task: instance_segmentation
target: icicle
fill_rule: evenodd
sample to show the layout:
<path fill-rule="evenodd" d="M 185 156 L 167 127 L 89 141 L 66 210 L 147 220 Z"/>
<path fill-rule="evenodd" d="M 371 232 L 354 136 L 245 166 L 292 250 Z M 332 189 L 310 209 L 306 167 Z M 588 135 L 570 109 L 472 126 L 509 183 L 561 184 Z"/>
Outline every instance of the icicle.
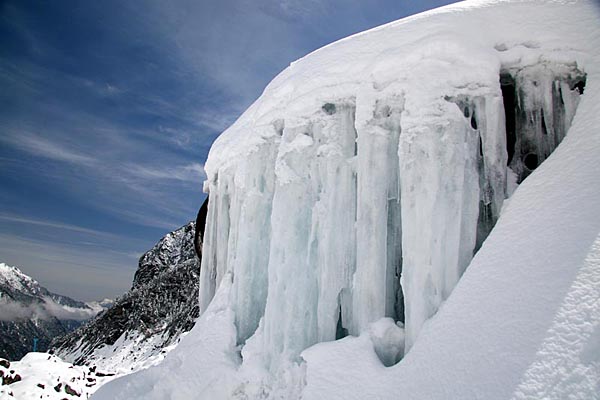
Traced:
<path fill-rule="evenodd" d="M 276 150 L 279 144 L 280 137 L 276 134 L 276 127 L 269 125 L 264 128 L 266 137 L 263 143 L 257 145 L 255 149 L 242 160 L 236 171 L 235 185 L 237 193 L 242 193 L 236 199 L 239 217 L 235 247 L 230 241 L 230 253 L 235 255 L 230 261 L 231 268 L 234 273 L 234 279 L 231 294 L 237 332 L 238 343 L 243 343 L 255 332 L 264 313 L 267 298 L 269 251 L 271 239 L 271 213 L 274 184 L 274 170 Z"/>
<path fill-rule="evenodd" d="M 400 115 L 403 109 L 403 98 L 399 96 L 375 101 L 373 117 L 357 126 L 358 136 L 358 165 L 357 169 L 358 183 L 357 218 L 356 234 L 357 264 L 354 280 L 353 299 L 353 318 L 350 332 L 355 335 L 367 328 L 368 324 L 386 316 L 396 317 L 396 300 L 399 289 L 398 276 L 401 264 L 401 234 L 399 205 L 398 144 L 400 132 Z M 373 107 L 368 101 L 364 106 Z"/>
<path fill-rule="evenodd" d="M 319 238 L 312 233 L 313 209 L 317 194 L 313 186 L 311 171 L 311 163 L 314 155 L 315 145 L 310 125 L 300 123 L 294 127 L 287 120 L 275 168 L 276 180 L 271 219 L 271 242 L 268 269 L 268 293 L 264 318 L 264 348 L 268 350 L 265 355 L 266 361 L 274 372 L 281 361 L 292 360 L 305 348 L 317 342 L 317 306 L 318 290 L 316 265 L 310 262 L 317 247 Z"/>
<path fill-rule="evenodd" d="M 327 116 L 323 118 L 323 125 L 317 137 L 319 141 L 316 160 L 313 169 L 321 187 L 318 200 L 313 211 L 313 232 L 316 237 L 313 241 L 318 248 L 315 255 L 318 274 L 319 291 L 317 312 L 318 332 L 318 341 L 335 340 L 338 330 L 346 330 L 351 319 L 351 315 L 347 297 L 350 293 L 351 279 L 355 269 L 355 229 L 356 185 L 352 160 L 355 152 L 356 132 L 354 126 L 354 104 L 327 103 L 323 110 Z"/>
<path fill-rule="evenodd" d="M 514 148 L 514 156 L 508 166 L 518 175 L 519 183 L 523 180 L 545 160 L 554 150 L 566 135 L 585 84 L 585 74 L 578 71 L 576 65 L 566 65 L 538 64 L 525 67 L 513 73 L 518 97 L 518 103 L 515 111 L 516 117 L 516 129 L 517 133 Z"/>
<path fill-rule="evenodd" d="M 230 219 L 229 210 L 228 175 L 221 173 L 221 177 L 210 183 L 209 208 L 201 266 L 199 295 L 200 313 L 205 311 L 213 297 L 227 267 L 227 255 Z"/>
<path fill-rule="evenodd" d="M 479 189 L 477 162 L 479 150 L 479 135 L 471 126 L 470 121 L 450 102 L 432 105 L 433 114 L 443 109 L 444 120 L 431 119 L 432 123 L 403 124 L 403 132 L 400 138 L 400 180 L 401 184 L 403 268 L 401 280 L 405 298 L 406 322 L 406 351 L 412 346 L 424 322 L 434 314 L 453 289 L 470 259 L 475 243 Z"/>

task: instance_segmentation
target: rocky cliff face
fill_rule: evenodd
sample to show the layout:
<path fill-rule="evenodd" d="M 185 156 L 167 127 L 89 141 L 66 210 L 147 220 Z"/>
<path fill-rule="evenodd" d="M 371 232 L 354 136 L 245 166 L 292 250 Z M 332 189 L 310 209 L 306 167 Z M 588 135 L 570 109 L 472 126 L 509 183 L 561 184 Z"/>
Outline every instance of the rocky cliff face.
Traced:
<path fill-rule="evenodd" d="M 55 340 L 52 344 L 53 351 L 63 359 L 78 364 L 94 364 L 104 368 L 115 370 L 124 369 L 133 370 L 163 356 L 169 346 L 176 344 L 180 336 L 192 328 L 199 314 L 198 299 L 198 287 L 200 268 L 200 258 L 195 249 L 201 249 L 203 225 L 197 229 L 197 222 L 191 222 L 168 234 L 140 258 L 139 264 L 131 289 L 115 302 L 114 306 L 91 321 L 70 334 Z M 206 206 L 203 206 L 205 216 Z"/>
<path fill-rule="evenodd" d="M 98 312 L 86 304 L 61 295 L 50 292 L 36 281 L 22 272 L 17 268 L 0 263 L 0 357 L 12 360 L 19 360 L 28 352 L 33 350 L 34 339 L 37 339 L 37 351 L 46 351 L 53 338 L 67 333 L 78 327 L 85 320 L 94 316 Z"/>

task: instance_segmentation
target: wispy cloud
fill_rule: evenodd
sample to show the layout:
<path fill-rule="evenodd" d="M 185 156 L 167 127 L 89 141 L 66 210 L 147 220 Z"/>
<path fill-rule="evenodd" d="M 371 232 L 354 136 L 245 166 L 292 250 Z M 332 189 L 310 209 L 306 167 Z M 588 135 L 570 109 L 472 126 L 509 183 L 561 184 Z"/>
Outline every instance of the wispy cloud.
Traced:
<path fill-rule="evenodd" d="M 74 232 L 83 233 L 90 235 L 103 237 L 118 238 L 119 236 L 110 233 L 87 228 L 75 225 L 66 224 L 47 220 L 38 220 L 14 215 L 0 214 L 0 220 L 18 223 L 52 228 L 62 230 L 66 230 Z"/>
<path fill-rule="evenodd" d="M 0 321 L 15 321 L 31 319 L 36 319 L 47 320 L 53 317 L 62 320 L 74 320 L 81 321 L 89 319 L 97 314 L 98 310 L 87 309 L 70 307 L 58 304 L 50 298 L 44 298 L 42 302 L 35 302 L 27 305 L 4 298 L 0 298 Z"/>
<path fill-rule="evenodd" d="M 312 16 L 325 14 L 327 11 L 327 4 L 317 0 L 268 0 L 262 3 L 262 9 L 271 14 L 279 18 L 289 19 L 308 18 Z"/>
<path fill-rule="evenodd" d="M 199 163 L 191 163 L 191 164 L 180 166 L 159 168 L 134 164 L 128 166 L 127 173 L 136 178 L 147 180 L 174 180 L 198 183 L 202 181 L 205 177 L 204 166 Z"/>
<path fill-rule="evenodd" d="M 55 134 L 52 141 L 34 133 L 10 130 L 0 141 L 16 149 L 27 153 L 39 159 L 44 159 L 68 164 L 77 168 L 68 170 L 52 168 L 44 168 L 40 170 L 36 164 L 19 164 L 19 168 L 35 168 L 35 173 L 41 177 L 45 176 L 57 182 L 67 190 L 76 193 L 80 201 L 137 224 L 165 229 L 174 229 L 193 217 L 197 203 L 190 211 L 190 201 L 186 202 L 174 193 L 184 193 L 191 190 L 200 193 L 202 183 L 205 178 L 203 165 L 198 162 L 181 163 L 180 161 L 158 153 L 153 154 L 152 161 L 128 159 L 118 154 L 99 149 L 97 154 L 91 154 L 89 149 L 77 148 L 67 143 L 71 140 Z M 120 136 L 113 136 L 110 143 L 121 151 L 143 146 L 143 143 L 137 144 L 137 139 Z M 162 210 L 159 215 L 155 210 Z"/>
<path fill-rule="evenodd" d="M 59 161 L 63 161 L 78 165 L 89 166 L 93 166 L 98 161 L 89 156 L 80 153 L 65 146 L 60 145 L 33 133 L 25 131 L 19 131 L 21 132 L 6 135 L 0 138 L 5 143 L 39 157 L 43 157 Z"/>

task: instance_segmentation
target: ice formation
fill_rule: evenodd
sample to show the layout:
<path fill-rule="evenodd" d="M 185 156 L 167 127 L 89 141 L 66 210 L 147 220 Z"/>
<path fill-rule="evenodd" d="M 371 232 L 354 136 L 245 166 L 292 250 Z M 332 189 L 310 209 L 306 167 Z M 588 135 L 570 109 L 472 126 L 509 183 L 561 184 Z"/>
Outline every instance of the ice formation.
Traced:
<path fill-rule="evenodd" d="M 162 372 L 160 365 L 101 389 L 97 398 L 153 398 L 198 393 L 204 398 L 300 398 L 350 398 L 508 399 L 521 382 L 535 392 L 535 384 L 523 379 L 592 242 L 600 232 L 598 166 L 600 105 L 600 32 L 597 6 L 591 1 L 487 0 L 460 3 L 373 29 L 327 46 L 290 65 L 266 89 L 263 95 L 214 143 L 206 164 L 209 209 L 200 279 L 200 308 L 204 312 L 194 329 L 166 359 L 163 370 L 178 368 L 194 381 L 180 390 L 175 378 L 142 392 Z M 569 359 L 591 386 L 573 398 L 589 398 L 600 378 L 600 366 L 591 344 L 584 358 Z M 581 337 L 582 343 L 593 339 L 589 327 Z M 598 314 L 598 306 L 590 305 L 582 313 Z"/>
<path fill-rule="evenodd" d="M 404 48 L 387 49 L 373 60 L 359 82 L 351 74 L 334 72 L 306 90 L 295 87 L 298 77 L 320 62 L 330 66 L 331 52 L 322 50 L 291 66 L 270 85 L 265 94 L 276 101 L 259 101 L 216 142 L 206 165 L 210 203 L 200 292 L 201 310 L 205 310 L 226 271 L 234 275 L 231 298 L 239 345 L 255 334 L 261 320 L 266 362 L 275 371 L 280 360 L 295 360 L 302 350 L 316 343 L 362 333 L 373 322 L 388 316 L 406 327 L 405 349 L 411 348 L 421 328 L 447 298 L 499 217 L 503 201 L 512 192 L 511 179 L 520 182 L 547 158 L 565 136 L 585 87 L 586 75 L 575 57 L 527 43 L 482 48 L 480 43 L 458 41 L 449 34 L 423 38 Z M 335 50 L 342 55 L 349 42 L 340 42 Z M 452 74 L 439 73 L 451 68 Z"/>

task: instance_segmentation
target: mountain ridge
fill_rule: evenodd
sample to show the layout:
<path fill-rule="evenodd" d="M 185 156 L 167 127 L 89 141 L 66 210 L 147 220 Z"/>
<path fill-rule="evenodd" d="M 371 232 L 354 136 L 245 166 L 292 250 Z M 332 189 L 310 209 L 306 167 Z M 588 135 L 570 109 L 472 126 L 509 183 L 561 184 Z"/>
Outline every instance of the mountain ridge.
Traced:
<path fill-rule="evenodd" d="M 199 313 L 197 297 L 200 269 L 201 244 L 203 235 L 203 224 L 198 227 L 194 220 L 165 235 L 149 250 L 142 255 L 130 290 L 116 300 L 111 308 L 71 333 L 55 339 L 51 345 L 52 352 L 69 362 L 80 365 L 95 365 L 103 369 L 124 373 L 151 365 L 161 359 L 179 341 L 180 337 L 192 328 Z M 207 205 L 205 201 L 198 214 L 198 222 L 206 217 Z"/>
<path fill-rule="evenodd" d="M 89 319 L 102 310 L 100 304 L 94 308 L 85 303 L 60 294 L 49 291 L 33 278 L 24 273 L 17 267 L 0 263 L 0 357 L 12 360 L 18 360 L 34 347 L 34 337 L 36 340 L 35 348 L 39 351 L 45 351 L 54 337 L 68 333 L 80 325 L 82 321 Z"/>

